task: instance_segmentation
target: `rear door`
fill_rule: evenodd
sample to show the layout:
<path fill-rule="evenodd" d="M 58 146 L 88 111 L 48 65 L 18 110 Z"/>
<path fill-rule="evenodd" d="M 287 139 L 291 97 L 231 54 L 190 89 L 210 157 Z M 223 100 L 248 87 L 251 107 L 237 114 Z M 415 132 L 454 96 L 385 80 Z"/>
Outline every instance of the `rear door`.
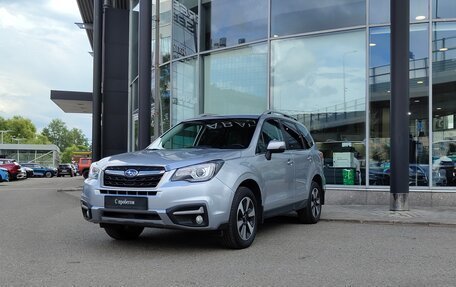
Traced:
<path fill-rule="evenodd" d="M 312 161 L 311 152 L 302 135 L 298 130 L 297 126 L 294 122 L 286 120 L 282 120 L 284 135 L 287 145 L 287 151 L 293 154 L 294 162 L 293 162 L 295 171 L 294 175 L 295 185 L 295 191 L 293 197 L 293 202 L 299 202 L 304 200 L 308 198 L 308 192 L 310 188 L 309 184 L 311 180 L 310 177 L 311 165 Z"/>

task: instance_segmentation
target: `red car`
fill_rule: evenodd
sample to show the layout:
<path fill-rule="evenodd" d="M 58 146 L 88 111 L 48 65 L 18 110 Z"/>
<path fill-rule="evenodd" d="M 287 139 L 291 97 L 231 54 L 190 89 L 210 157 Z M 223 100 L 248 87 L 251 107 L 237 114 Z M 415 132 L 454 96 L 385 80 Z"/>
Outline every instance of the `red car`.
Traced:
<path fill-rule="evenodd" d="M 10 180 L 14 180 L 17 179 L 18 174 L 21 173 L 21 166 L 13 159 L 0 159 L 0 167 L 6 168 L 7 169 L 9 174 Z"/>

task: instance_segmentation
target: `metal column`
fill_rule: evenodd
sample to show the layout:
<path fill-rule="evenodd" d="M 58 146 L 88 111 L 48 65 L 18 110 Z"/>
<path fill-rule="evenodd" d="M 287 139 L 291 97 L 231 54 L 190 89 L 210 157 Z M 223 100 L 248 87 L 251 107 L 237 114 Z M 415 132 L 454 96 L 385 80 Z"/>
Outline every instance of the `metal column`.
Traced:
<path fill-rule="evenodd" d="M 101 159 L 101 129 L 102 97 L 101 90 L 102 68 L 102 46 L 103 12 L 103 0 L 94 0 L 93 40 L 93 103 L 92 126 L 92 157 L 94 162 Z"/>
<path fill-rule="evenodd" d="M 409 107 L 409 30 L 410 0 L 391 0 L 391 101 L 391 112 L 390 116 L 391 138 L 391 155 L 390 202 L 390 210 L 395 211 L 408 210 L 409 178 Z"/>
<path fill-rule="evenodd" d="M 151 62 L 151 49 L 152 17 L 152 1 L 148 0 L 140 0 L 139 25 L 139 49 L 138 58 L 139 90 L 139 95 L 138 99 L 139 105 L 139 110 L 138 112 L 139 120 L 138 143 L 139 149 L 144 149 L 150 144 L 151 132 Z"/>

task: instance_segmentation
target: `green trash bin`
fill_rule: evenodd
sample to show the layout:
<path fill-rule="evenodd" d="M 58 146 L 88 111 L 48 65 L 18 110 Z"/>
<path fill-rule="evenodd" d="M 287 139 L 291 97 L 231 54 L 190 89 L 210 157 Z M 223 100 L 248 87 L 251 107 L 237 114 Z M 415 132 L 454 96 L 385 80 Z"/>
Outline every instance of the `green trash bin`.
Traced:
<path fill-rule="evenodd" d="M 343 184 L 346 185 L 354 185 L 355 181 L 355 170 L 353 169 L 343 169 Z"/>

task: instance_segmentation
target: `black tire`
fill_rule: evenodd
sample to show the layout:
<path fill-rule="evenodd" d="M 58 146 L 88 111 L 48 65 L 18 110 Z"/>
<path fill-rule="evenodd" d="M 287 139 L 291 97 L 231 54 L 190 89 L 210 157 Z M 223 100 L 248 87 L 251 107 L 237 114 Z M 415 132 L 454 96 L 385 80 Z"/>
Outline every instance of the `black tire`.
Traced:
<path fill-rule="evenodd" d="M 112 238 L 118 240 L 133 240 L 138 238 L 143 231 L 144 227 L 137 226 L 123 225 L 112 224 L 108 224 L 103 226 L 103 229 L 104 227 L 106 233 Z"/>
<path fill-rule="evenodd" d="M 312 181 L 308 199 L 306 207 L 297 211 L 298 215 L 298 218 L 301 223 L 314 224 L 318 222 L 320 218 L 321 214 L 322 207 L 321 203 L 322 199 L 322 191 L 320 186 L 317 182 Z"/>
<path fill-rule="evenodd" d="M 89 174 L 89 170 L 84 170 L 82 173 L 82 176 L 85 178 L 83 179 L 87 179 Z"/>
<path fill-rule="evenodd" d="M 222 239 L 222 244 L 228 248 L 235 249 L 241 249 L 249 247 L 252 243 L 256 235 L 258 223 L 258 207 L 257 201 L 252 191 L 246 187 L 239 187 L 234 196 L 230 211 L 229 221 L 227 227 L 223 230 Z"/>
<path fill-rule="evenodd" d="M 45 172 L 45 177 L 47 178 L 51 178 L 52 177 L 52 173 L 48 171 L 49 172 Z"/>

